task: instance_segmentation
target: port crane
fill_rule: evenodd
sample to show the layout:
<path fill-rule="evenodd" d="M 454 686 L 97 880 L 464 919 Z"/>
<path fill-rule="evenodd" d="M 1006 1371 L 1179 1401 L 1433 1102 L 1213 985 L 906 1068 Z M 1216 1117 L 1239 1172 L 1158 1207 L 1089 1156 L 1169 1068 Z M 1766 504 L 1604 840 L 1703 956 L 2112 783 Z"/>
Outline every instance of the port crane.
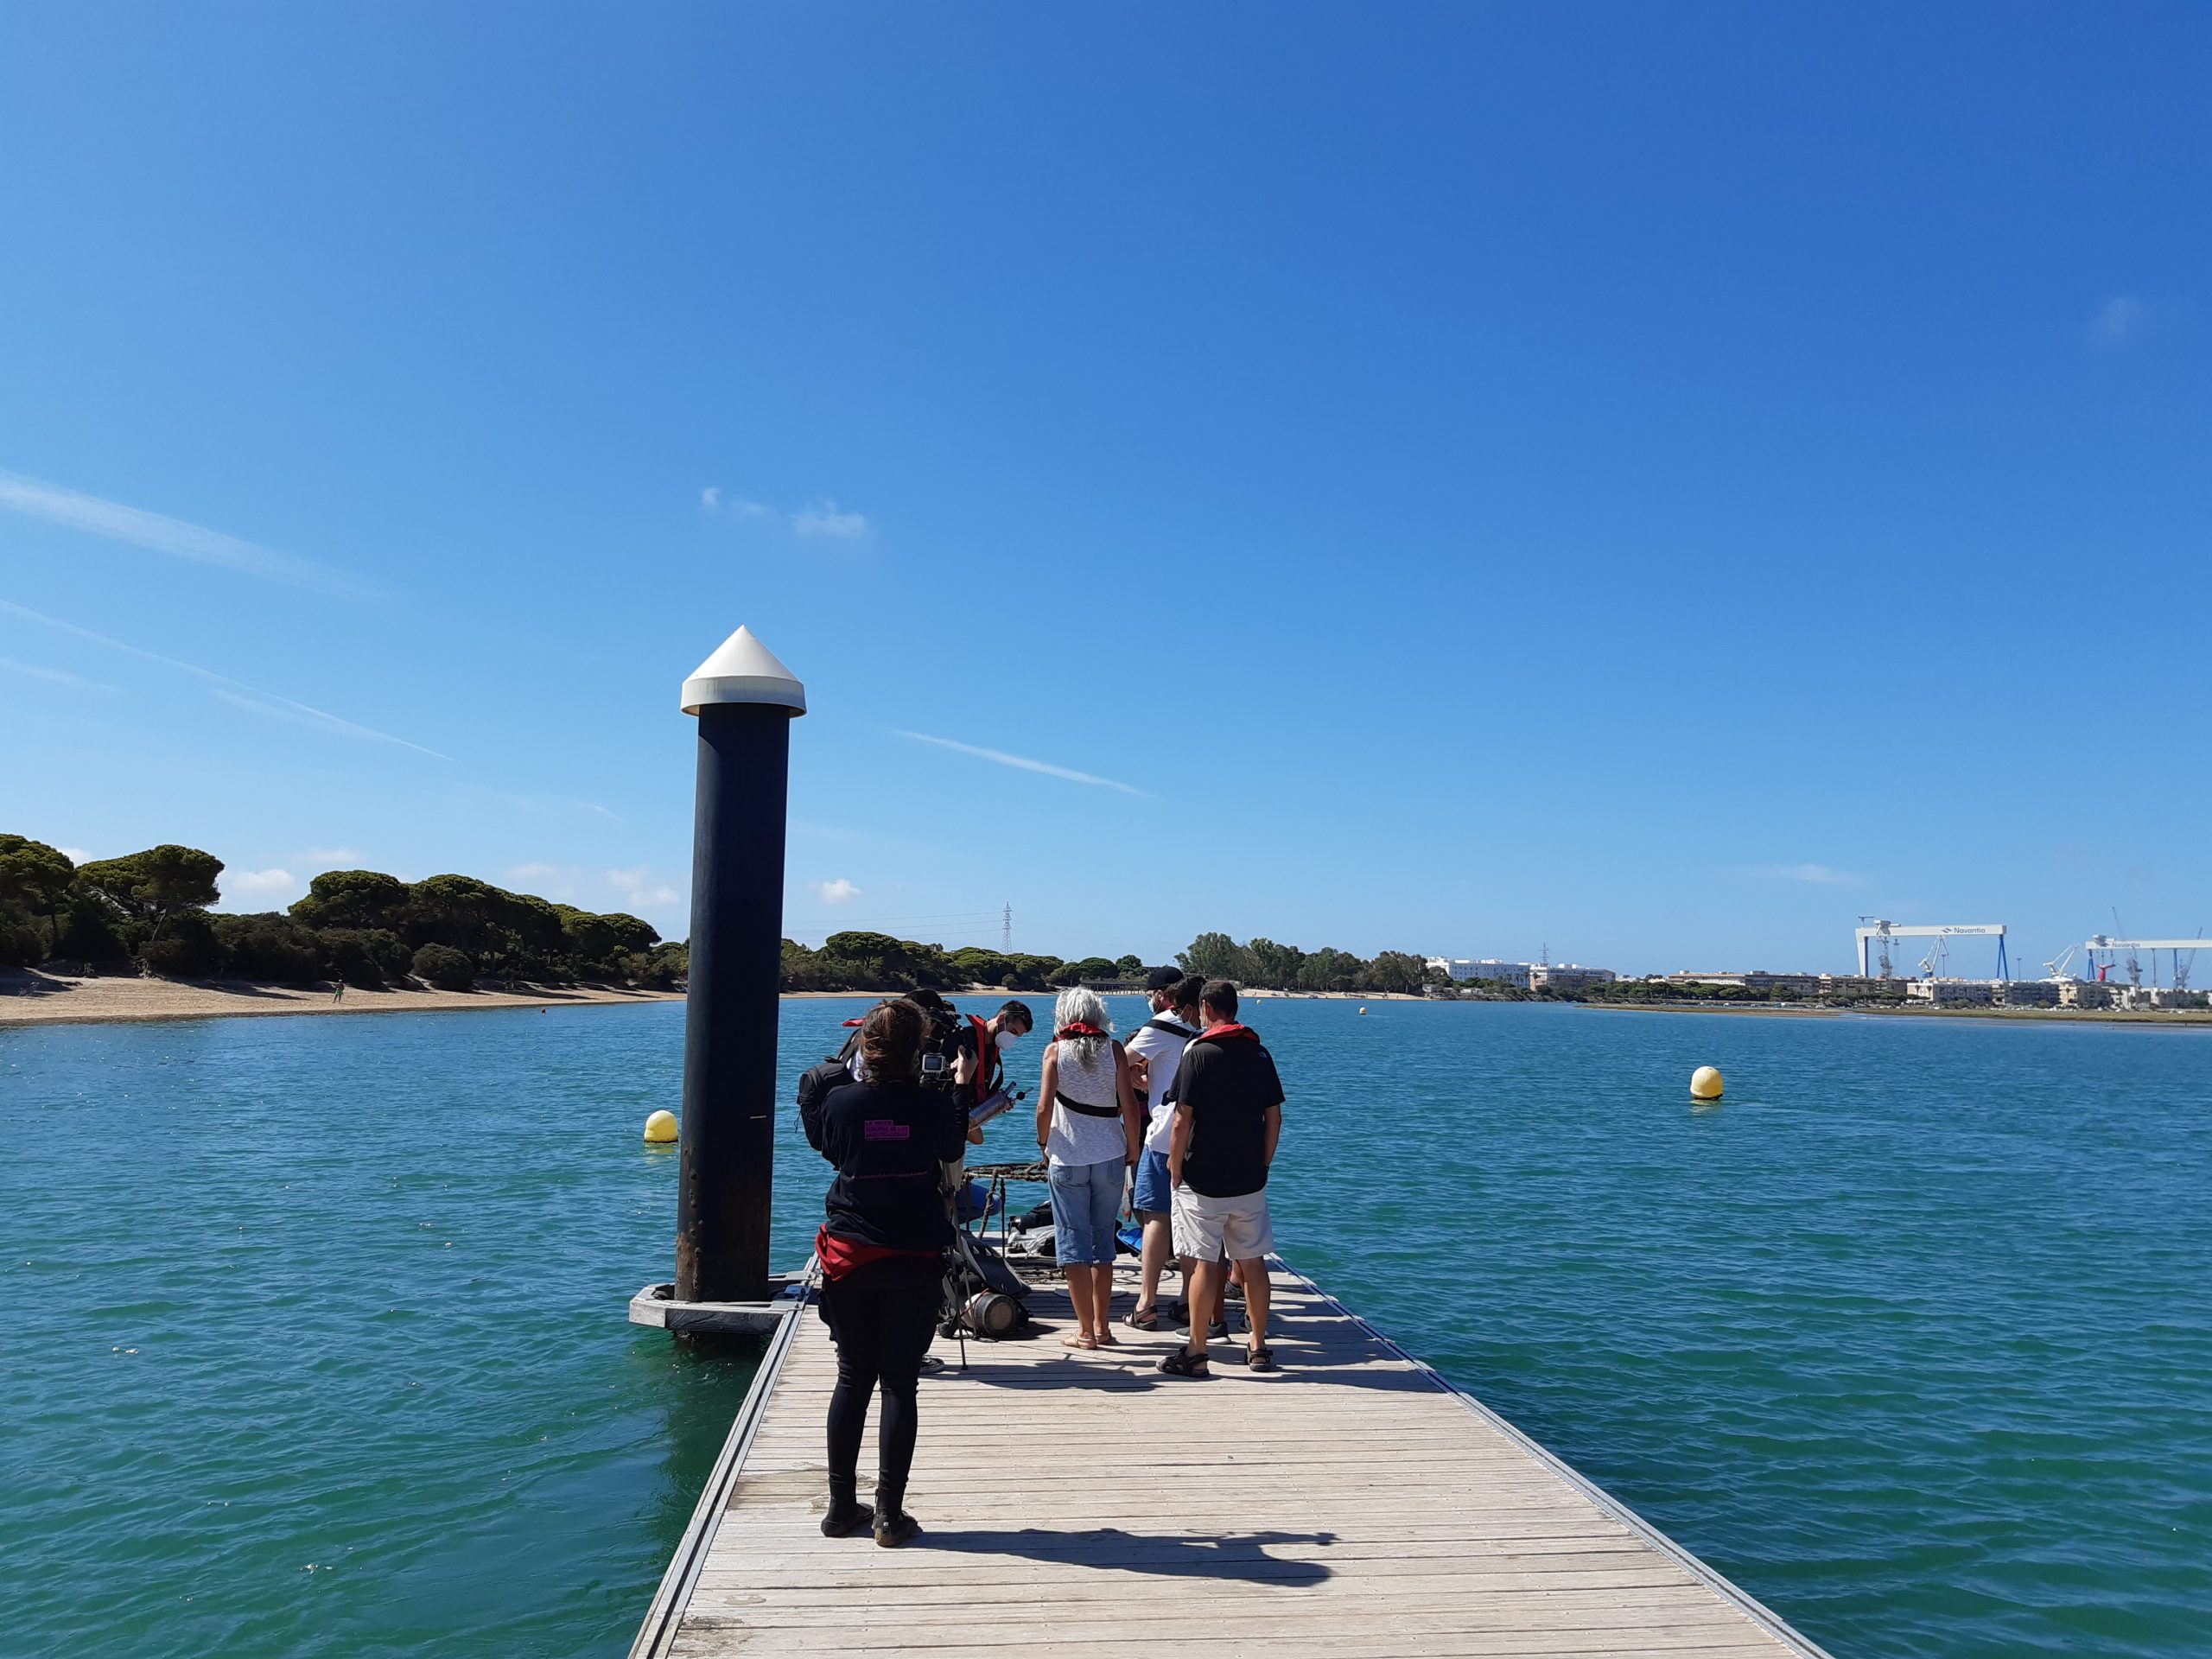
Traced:
<path fill-rule="evenodd" d="M 1891 948 L 1894 940 L 1905 938 L 1930 938 L 1939 942 L 1923 965 L 1940 963 L 1948 939 L 1970 937 L 1994 937 L 1998 942 L 1998 978 L 2008 979 L 2005 925 L 1904 925 L 1886 919 L 1861 916 L 1862 925 L 1854 931 L 1859 976 L 1871 977 L 1870 956 L 1878 944 L 1880 978 L 1892 977 Z"/>
<path fill-rule="evenodd" d="M 2090 963 L 2095 966 L 2097 954 L 2101 951 L 2115 958 L 2125 952 L 2130 987 L 2141 986 L 2140 951 L 2152 953 L 2154 971 L 2156 953 L 2163 950 L 2174 954 L 2173 988 L 2179 990 L 2187 987 L 2191 968 L 2182 962 L 2183 952 L 2193 954 L 2202 949 L 2212 949 L 2212 939 L 2203 938 L 2201 929 L 2198 938 L 2182 939 L 2128 939 L 2103 935 L 2094 936 L 2082 948 L 2088 952 Z M 2103 963 L 2096 976 L 2101 981 L 2117 961 Z"/>

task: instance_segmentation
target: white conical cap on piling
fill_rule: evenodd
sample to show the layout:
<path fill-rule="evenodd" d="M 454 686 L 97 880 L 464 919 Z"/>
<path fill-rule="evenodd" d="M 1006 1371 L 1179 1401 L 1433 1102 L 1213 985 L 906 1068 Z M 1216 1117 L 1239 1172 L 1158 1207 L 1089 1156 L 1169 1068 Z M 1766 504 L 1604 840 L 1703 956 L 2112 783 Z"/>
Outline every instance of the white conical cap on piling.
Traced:
<path fill-rule="evenodd" d="M 684 681 L 682 692 L 682 712 L 696 715 L 708 704 L 729 703 L 766 704 L 787 708 L 798 715 L 806 710 L 804 686 L 747 627 L 741 626 Z"/>

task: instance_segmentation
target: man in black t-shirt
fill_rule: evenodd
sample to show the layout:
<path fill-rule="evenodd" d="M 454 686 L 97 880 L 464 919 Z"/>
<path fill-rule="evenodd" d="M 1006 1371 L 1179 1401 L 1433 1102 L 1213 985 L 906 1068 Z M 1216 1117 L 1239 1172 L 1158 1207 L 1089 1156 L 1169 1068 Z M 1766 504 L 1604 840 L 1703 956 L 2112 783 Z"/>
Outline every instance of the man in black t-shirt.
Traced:
<path fill-rule="evenodd" d="M 1266 1258 L 1274 1247 L 1264 1187 L 1281 1135 L 1283 1090 L 1272 1058 L 1251 1028 L 1237 1023 L 1237 988 L 1225 980 L 1209 981 L 1201 995 L 1202 1032 L 1185 1047 L 1173 1088 L 1176 1117 L 1167 1156 L 1173 1193 L 1172 1223 L 1177 1254 L 1194 1262 L 1189 1300 L 1192 1312 L 1189 1345 L 1162 1360 L 1160 1370 L 1170 1376 L 1202 1376 L 1207 1374 L 1205 1315 L 1220 1293 L 1224 1258 L 1242 1266 L 1249 1335 L 1247 1360 L 1253 1370 L 1273 1370 L 1275 1359 L 1265 1343 L 1270 1298 Z"/>

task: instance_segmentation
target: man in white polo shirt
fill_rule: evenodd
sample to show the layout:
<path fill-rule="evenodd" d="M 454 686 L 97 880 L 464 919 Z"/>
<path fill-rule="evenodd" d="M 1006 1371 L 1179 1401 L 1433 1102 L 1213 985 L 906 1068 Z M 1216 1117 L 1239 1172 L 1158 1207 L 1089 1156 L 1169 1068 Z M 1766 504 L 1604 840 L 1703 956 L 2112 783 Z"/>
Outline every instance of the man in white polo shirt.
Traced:
<path fill-rule="evenodd" d="M 1185 1046 L 1198 1034 L 1198 1002 L 1204 980 L 1170 966 L 1151 969 L 1147 982 L 1154 1018 L 1126 1041 L 1125 1051 L 1142 1083 L 1147 1103 L 1148 1123 L 1135 1179 L 1134 1205 L 1142 1222 L 1141 1285 L 1138 1305 L 1126 1322 L 1134 1328 L 1151 1331 L 1162 1322 L 1157 1301 L 1159 1281 L 1171 1249 L 1173 1191 L 1169 1179 L 1167 1155 L 1174 1115 L 1165 1097 L 1175 1080 Z M 1185 1294 L 1190 1294 L 1191 1264 L 1181 1264 Z"/>

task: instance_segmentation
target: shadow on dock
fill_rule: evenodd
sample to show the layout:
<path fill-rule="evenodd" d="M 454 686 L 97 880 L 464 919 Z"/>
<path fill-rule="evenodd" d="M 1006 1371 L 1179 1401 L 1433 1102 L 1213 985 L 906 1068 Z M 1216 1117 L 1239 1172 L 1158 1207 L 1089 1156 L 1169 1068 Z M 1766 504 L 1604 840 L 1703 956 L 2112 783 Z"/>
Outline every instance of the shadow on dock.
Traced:
<path fill-rule="evenodd" d="M 1059 1350 L 1056 1325 L 1040 1325 L 1016 1344 L 971 1344 L 964 1370 L 956 1348 L 941 1343 L 938 1351 L 945 1363 L 931 1377 L 1015 1391 L 1046 1393 L 1143 1393 L 1163 1388 L 1172 1391 L 1203 1390 L 1219 1376 L 1245 1373 L 1242 1332 L 1209 1344 L 1213 1377 L 1199 1380 L 1165 1376 L 1154 1368 L 1163 1348 L 1156 1344 L 1126 1343 L 1128 1352 Z M 1400 1393 L 1432 1394 L 1443 1390 L 1434 1374 L 1393 1363 L 1389 1351 L 1370 1340 L 1354 1347 L 1303 1339 L 1294 1323 L 1272 1322 L 1268 1340 L 1281 1370 L 1253 1379 L 1272 1388 L 1316 1384 Z M 986 1357 L 1007 1346 L 1027 1348 L 1032 1344 L 1051 1351 L 1016 1360 Z"/>
<path fill-rule="evenodd" d="M 934 1530 L 925 1532 L 910 1548 L 973 1554 L 1020 1557 L 1061 1566 L 1175 1578 L 1201 1578 L 1297 1587 L 1320 1583 L 1332 1576 L 1332 1569 L 1321 1562 L 1277 1558 L 1266 1553 L 1270 1545 L 1299 1544 L 1325 1547 L 1336 1541 L 1334 1533 L 1269 1530 L 1248 1533 L 1154 1535 L 1110 1528 L 1059 1533 L 1039 1529 Z"/>

